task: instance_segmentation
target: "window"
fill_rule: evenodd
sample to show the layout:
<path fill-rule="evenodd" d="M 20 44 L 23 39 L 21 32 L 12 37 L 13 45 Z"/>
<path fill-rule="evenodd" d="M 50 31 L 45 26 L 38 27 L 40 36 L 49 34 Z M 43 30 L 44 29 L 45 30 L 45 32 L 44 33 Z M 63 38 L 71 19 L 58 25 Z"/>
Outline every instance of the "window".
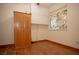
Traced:
<path fill-rule="evenodd" d="M 55 31 L 59 30 L 62 31 L 66 31 L 67 29 L 67 20 L 66 22 L 67 18 L 67 9 L 62 9 L 64 10 L 57 11 L 53 13 L 52 14 L 50 18 L 50 28 Z"/>

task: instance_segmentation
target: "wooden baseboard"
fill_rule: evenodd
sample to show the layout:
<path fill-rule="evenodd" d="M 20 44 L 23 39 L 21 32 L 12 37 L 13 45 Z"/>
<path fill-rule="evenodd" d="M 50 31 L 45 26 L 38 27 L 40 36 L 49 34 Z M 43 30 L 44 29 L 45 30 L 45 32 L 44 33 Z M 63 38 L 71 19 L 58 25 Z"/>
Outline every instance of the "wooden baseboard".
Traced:
<path fill-rule="evenodd" d="M 47 39 L 43 39 L 45 40 L 33 41 L 32 42 L 32 43 L 41 42 L 45 41 L 49 41 L 49 42 L 53 43 L 64 46 L 70 48 L 74 49 L 79 50 L 79 49 L 72 47 L 62 44 L 57 42 L 51 41 Z"/>
<path fill-rule="evenodd" d="M 47 39 L 44 39 L 44 40 L 32 41 L 32 43 L 41 42 L 45 41 L 49 41 L 49 42 L 53 43 L 64 46 L 70 48 L 74 49 L 79 50 L 79 49 L 72 47 L 62 44 L 61 44 L 57 42 L 51 41 Z M 0 45 L 0 48 L 4 48 L 13 46 L 14 48 L 15 44 L 8 44 L 6 45 Z"/>
<path fill-rule="evenodd" d="M 15 46 L 15 44 L 8 44 L 6 45 L 0 45 L 0 48 L 5 48 L 13 46 Z"/>
<path fill-rule="evenodd" d="M 72 48 L 78 50 L 79 50 L 79 49 L 73 47 L 63 44 L 56 42 L 48 40 L 50 42 L 55 43 L 59 45 L 66 46 L 64 47 Z"/>
<path fill-rule="evenodd" d="M 44 40 L 32 41 L 32 43 L 40 42 L 47 41 L 49 40 L 45 39 Z"/>

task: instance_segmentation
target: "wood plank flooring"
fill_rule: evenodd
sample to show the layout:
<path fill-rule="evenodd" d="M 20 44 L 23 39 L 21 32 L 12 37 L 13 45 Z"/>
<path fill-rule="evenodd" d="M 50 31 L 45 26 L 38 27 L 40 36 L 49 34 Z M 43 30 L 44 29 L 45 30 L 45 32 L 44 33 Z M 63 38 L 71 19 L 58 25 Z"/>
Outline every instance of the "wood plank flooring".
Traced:
<path fill-rule="evenodd" d="M 30 48 L 19 49 L 15 49 L 14 46 L 10 46 L 8 47 L 9 46 L 5 47 L 1 47 L 0 50 L 0 55 L 79 55 L 79 50 L 77 49 L 72 48 L 65 46 L 54 43 L 46 40 L 42 40 L 44 41 L 40 41 L 32 43 L 32 47 Z"/>

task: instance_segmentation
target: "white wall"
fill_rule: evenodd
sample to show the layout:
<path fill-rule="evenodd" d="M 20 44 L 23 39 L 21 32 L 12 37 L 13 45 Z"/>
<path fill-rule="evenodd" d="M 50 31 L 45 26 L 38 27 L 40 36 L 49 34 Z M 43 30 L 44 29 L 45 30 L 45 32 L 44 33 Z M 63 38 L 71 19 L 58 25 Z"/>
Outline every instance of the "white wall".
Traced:
<path fill-rule="evenodd" d="M 40 40 L 49 39 L 47 33 L 48 35 L 48 26 L 46 25 L 38 25 L 34 24 L 33 26 L 32 24 L 32 30 L 31 28 L 32 32 L 32 41 L 36 41 Z"/>
<path fill-rule="evenodd" d="M 79 4 L 67 4 L 68 13 L 67 18 L 67 28 L 68 26 L 67 31 L 49 31 L 49 40 L 53 41 L 66 45 L 77 48 L 79 48 L 79 34 L 78 29 L 79 31 L 79 25 L 78 27 L 79 23 L 78 24 L 79 20 Z M 56 4 L 56 5 L 50 8 L 50 12 L 57 9 L 58 8 L 59 8 L 65 5 L 66 4 Z"/>
<path fill-rule="evenodd" d="M 2 36 L 1 38 L 2 34 L 1 35 L 2 31 L 1 27 L 2 29 L 1 24 L 2 26 L 1 21 L 1 15 L 0 18 L 0 44 L 2 41 Z"/>
<path fill-rule="evenodd" d="M 1 41 L 0 45 L 10 44 L 14 43 L 14 36 L 13 32 L 14 34 L 13 30 L 14 32 L 13 28 L 14 30 L 13 25 L 13 11 L 15 11 L 26 12 L 27 8 L 27 5 L 25 4 L 0 4 L 0 9 L 1 7 L 0 11 L 1 17 L 0 22 L 1 20 L 1 32 L 0 30 L 1 34 L 0 43 Z"/>
<path fill-rule="evenodd" d="M 49 9 L 36 4 L 31 4 L 31 8 L 32 16 L 32 23 L 37 24 L 41 24 L 48 25 L 49 23 L 49 19 L 48 21 L 49 17 Z"/>
<path fill-rule="evenodd" d="M 31 4 L 31 8 L 32 16 L 32 25 L 33 23 L 32 28 L 32 41 L 34 41 L 43 40 L 48 38 L 48 34 L 47 36 L 48 33 L 48 29 L 49 21 L 49 9 L 45 7 L 39 6 L 41 5 Z"/>
<path fill-rule="evenodd" d="M 14 36 L 13 32 L 14 34 L 13 21 L 14 23 L 13 18 L 13 11 L 25 12 L 30 11 L 29 8 L 29 4 L 23 4 L 25 3 L 19 4 L 13 3 L 15 4 L 0 4 L 0 23 L 1 21 L 0 26 L 0 45 L 10 44 L 14 43 Z M 40 25 L 33 25 L 32 28 L 32 35 L 33 33 L 32 37 L 33 42 L 34 40 L 45 39 L 43 38 L 47 37 L 45 33 L 47 31 L 43 29 L 45 28 L 46 30 L 47 27 L 45 25 L 48 25 L 48 9 L 43 7 L 40 7 L 35 4 L 33 4 L 31 5 L 32 9 L 32 21 L 33 19 L 32 23 L 35 24 L 33 23 L 38 24 L 43 24 L 44 21 L 44 25 L 43 27 Z M 46 22 L 45 20 L 46 18 Z"/>

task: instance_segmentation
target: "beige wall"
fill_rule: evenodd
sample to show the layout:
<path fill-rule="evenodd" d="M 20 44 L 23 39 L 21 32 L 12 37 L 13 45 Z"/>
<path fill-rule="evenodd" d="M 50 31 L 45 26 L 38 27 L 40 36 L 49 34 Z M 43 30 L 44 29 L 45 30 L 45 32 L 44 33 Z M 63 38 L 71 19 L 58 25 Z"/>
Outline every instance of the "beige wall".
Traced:
<path fill-rule="evenodd" d="M 67 31 L 49 31 L 49 40 L 53 41 L 66 45 L 77 48 L 79 48 L 79 34 L 78 29 L 79 31 L 79 25 L 78 27 L 79 23 L 78 24 L 79 20 L 79 4 L 67 4 L 68 13 L 67 18 L 67 28 L 68 26 Z M 55 6 L 50 8 L 50 12 L 65 5 L 66 4 L 59 4 L 55 5 Z"/>
<path fill-rule="evenodd" d="M 0 32 L 0 45 L 10 44 L 14 43 L 14 35 L 13 32 L 14 34 L 13 30 L 14 32 L 13 28 L 14 30 L 13 25 L 13 11 L 26 12 L 30 11 L 29 8 L 30 10 L 29 5 L 30 4 L 26 4 L 22 3 L 23 4 L 0 4 L 0 16 L 1 14 L 0 19 L 1 17 L 0 22 L 1 22 L 0 25 L 0 29 L 1 27 Z M 42 24 L 45 26 L 39 25 L 32 25 L 32 38 L 33 42 L 35 40 L 43 39 L 47 37 L 45 33 L 47 31 L 44 29 L 48 28 L 44 25 L 48 25 L 48 20 L 47 22 L 48 18 L 48 9 L 43 7 L 37 6 L 36 4 L 32 4 L 31 6 L 32 14 L 32 23 L 35 24 Z M 46 18 L 46 22 L 45 20 Z"/>

